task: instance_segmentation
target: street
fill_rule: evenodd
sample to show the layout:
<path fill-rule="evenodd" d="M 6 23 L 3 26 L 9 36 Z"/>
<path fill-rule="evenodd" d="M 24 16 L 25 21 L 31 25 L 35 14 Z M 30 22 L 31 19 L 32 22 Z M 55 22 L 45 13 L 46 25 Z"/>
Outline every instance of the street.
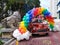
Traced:
<path fill-rule="evenodd" d="M 18 42 L 18 45 L 60 45 L 60 32 L 51 32 L 50 31 L 49 36 L 38 37 L 34 37 L 30 38 L 31 39 L 27 41 L 25 40 Z M 16 40 L 15 40 L 9 45 L 16 45 Z"/>

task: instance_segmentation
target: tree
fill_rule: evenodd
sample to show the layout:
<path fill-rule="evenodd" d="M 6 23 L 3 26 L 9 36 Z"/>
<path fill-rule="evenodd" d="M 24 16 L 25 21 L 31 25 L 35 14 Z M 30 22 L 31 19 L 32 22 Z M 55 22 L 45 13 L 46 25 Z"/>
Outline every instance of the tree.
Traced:
<path fill-rule="evenodd" d="M 1 0 L 0 2 L 6 3 L 6 8 L 5 8 L 5 11 L 1 11 L 7 14 L 8 13 L 8 10 L 12 10 L 13 12 L 20 9 L 21 16 L 23 17 L 28 10 L 32 9 L 33 7 L 40 7 L 40 1 L 39 0 Z M 1 7 L 0 10 L 1 10 Z M 6 17 L 7 17 L 8 15 Z M 3 9 L 2 9 L 3 10 Z M 3 14 L 2 14 L 3 15 Z M 3 16 L 2 17 L 3 17 Z M 5 17 L 4 18 L 5 18 Z"/>
<path fill-rule="evenodd" d="M 35 7 L 40 7 L 40 1 L 38 0 L 25 0 L 25 3 L 21 4 L 21 7 L 20 7 L 22 14 L 22 18 L 25 14 L 25 13 Z"/>
<path fill-rule="evenodd" d="M 3 43 L 1 39 L 0 41 L 0 45 L 3 45 Z"/>
<path fill-rule="evenodd" d="M 8 13 L 6 9 L 7 5 L 6 5 L 8 1 L 9 0 L 0 0 L 0 21 L 6 17 L 8 17 Z"/>

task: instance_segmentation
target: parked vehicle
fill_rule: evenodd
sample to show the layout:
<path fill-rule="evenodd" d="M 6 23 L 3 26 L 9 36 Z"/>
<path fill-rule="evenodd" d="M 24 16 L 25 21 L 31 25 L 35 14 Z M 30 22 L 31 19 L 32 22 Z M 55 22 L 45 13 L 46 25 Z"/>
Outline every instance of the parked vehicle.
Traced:
<path fill-rule="evenodd" d="M 35 21 L 30 23 L 29 26 L 29 31 L 33 33 L 31 34 L 35 34 L 44 35 L 49 33 L 49 27 L 47 22 L 43 22 L 43 20 L 36 19 L 38 20 Z"/>

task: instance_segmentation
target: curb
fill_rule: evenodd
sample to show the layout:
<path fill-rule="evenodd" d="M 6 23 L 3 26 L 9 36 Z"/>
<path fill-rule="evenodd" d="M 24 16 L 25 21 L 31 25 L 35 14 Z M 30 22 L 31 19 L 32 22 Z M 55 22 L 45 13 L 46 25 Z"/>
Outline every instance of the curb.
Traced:
<path fill-rule="evenodd" d="M 8 45 L 15 39 L 13 38 L 11 39 L 2 45 Z"/>

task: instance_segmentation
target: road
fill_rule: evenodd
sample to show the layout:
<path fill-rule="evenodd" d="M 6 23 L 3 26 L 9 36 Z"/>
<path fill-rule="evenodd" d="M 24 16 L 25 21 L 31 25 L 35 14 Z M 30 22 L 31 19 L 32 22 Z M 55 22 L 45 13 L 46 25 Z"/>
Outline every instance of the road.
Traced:
<path fill-rule="evenodd" d="M 49 36 L 44 36 L 40 37 L 42 36 L 38 37 L 34 37 L 30 38 L 31 39 L 27 41 L 25 40 L 18 42 L 19 44 L 17 45 L 60 45 L 60 32 L 51 32 L 50 31 Z M 9 45 L 16 45 L 16 40 L 15 40 Z"/>

